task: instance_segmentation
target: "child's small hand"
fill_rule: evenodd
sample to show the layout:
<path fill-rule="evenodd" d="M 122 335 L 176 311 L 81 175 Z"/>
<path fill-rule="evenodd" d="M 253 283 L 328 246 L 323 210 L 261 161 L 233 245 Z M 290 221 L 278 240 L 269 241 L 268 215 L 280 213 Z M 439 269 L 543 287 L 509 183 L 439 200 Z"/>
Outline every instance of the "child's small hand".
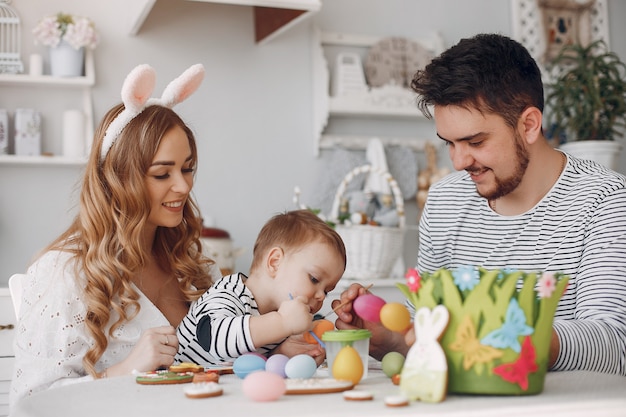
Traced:
<path fill-rule="evenodd" d="M 307 297 L 299 296 L 290 300 L 282 302 L 279 307 L 278 312 L 282 318 L 284 328 L 288 330 L 292 335 L 299 334 L 309 330 L 311 328 L 313 316 L 311 313 Z"/>

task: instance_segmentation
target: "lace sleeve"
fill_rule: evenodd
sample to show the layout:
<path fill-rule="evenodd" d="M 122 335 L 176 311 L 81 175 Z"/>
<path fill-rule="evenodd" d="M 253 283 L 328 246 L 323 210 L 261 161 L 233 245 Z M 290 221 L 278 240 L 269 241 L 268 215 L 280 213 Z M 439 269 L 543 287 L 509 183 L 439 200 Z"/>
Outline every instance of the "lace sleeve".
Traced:
<path fill-rule="evenodd" d="M 15 358 L 14 376 L 12 381 L 10 403 L 15 403 L 20 397 L 55 386 L 92 379 L 92 376 L 86 376 L 82 363 L 82 359 L 90 344 L 84 324 L 85 310 L 81 297 L 81 289 L 75 279 L 72 265 L 69 254 L 60 252 L 50 252 L 45 254 L 29 268 L 24 284 L 23 313 L 19 321 L 14 344 Z"/>

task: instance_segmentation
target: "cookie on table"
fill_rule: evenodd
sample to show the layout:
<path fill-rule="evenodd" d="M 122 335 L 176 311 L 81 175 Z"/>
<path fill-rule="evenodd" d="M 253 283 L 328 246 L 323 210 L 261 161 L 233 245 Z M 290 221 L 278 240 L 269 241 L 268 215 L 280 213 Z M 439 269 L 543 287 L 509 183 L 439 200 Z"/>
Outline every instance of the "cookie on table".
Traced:
<path fill-rule="evenodd" d="M 215 383 L 219 382 L 219 371 L 213 370 L 206 370 L 208 371 L 194 373 L 192 381 L 193 383 L 206 382 L 215 382 Z"/>
<path fill-rule="evenodd" d="M 385 397 L 384 402 L 386 406 L 391 407 L 401 407 L 408 406 L 409 402 L 408 398 L 403 395 L 393 395 Z"/>
<path fill-rule="evenodd" d="M 187 397 L 193 399 L 214 397 L 219 396 L 223 394 L 223 389 L 218 383 L 214 382 L 195 382 L 188 385 L 184 387 L 184 392 Z"/>
<path fill-rule="evenodd" d="M 158 370 L 156 371 L 139 373 L 136 377 L 136 383 L 144 385 L 175 384 L 190 383 L 193 379 L 194 372 L 172 372 L 168 370 Z"/>
<path fill-rule="evenodd" d="M 172 372 L 200 372 L 204 371 L 204 367 L 190 362 L 183 362 L 181 363 L 172 365 L 169 367 L 169 371 Z"/>
<path fill-rule="evenodd" d="M 348 401 L 368 401 L 373 400 L 374 397 L 371 391 L 361 390 L 351 389 L 353 390 L 344 391 L 343 394 L 344 399 Z"/>

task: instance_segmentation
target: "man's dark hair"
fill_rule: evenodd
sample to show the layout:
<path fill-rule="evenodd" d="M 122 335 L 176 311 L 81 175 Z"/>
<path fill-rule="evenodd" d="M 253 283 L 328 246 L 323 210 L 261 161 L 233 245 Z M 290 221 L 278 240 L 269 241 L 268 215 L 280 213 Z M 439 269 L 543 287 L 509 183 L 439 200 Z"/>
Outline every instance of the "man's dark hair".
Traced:
<path fill-rule="evenodd" d="M 480 34 L 470 38 L 464 39 L 435 58 L 426 67 L 415 74 L 411 84 L 412 89 L 419 94 L 418 107 L 427 117 L 432 118 L 428 105 L 445 106 L 450 105 L 475 108 L 482 112 L 497 114 L 503 117 L 507 124 L 514 128 L 520 115 L 527 107 L 534 106 L 543 112 L 544 105 L 543 86 L 540 71 L 535 61 L 523 45 L 507 37 L 496 34 Z"/>

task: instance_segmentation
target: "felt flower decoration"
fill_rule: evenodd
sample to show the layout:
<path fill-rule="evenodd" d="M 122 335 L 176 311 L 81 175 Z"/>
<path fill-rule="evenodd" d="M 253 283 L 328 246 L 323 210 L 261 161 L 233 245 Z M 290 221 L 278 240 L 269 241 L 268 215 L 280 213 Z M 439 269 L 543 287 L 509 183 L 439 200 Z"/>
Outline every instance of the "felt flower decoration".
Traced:
<path fill-rule="evenodd" d="M 421 285 L 421 276 L 420 276 L 418 271 L 414 268 L 409 268 L 405 276 L 407 284 L 408 287 L 410 291 L 415 293 L 420 289 Z"/>
<path fill-rule="evenodd" d="M 537 291 L 540 298 L 547 298 L 551 297 L 551 296 L 554 291 L 556 287 L 556 279 L 553 274 L 545 272 L 542 275 L 540 279 L 539 279 Z"/>
<path fill-rule="evenodd" d="M 478 284 L 479 280 L 479 272 L 476 268 L 469 266 L 462 266 L 453 271 L 452 274 L 454 278 L 454 282 L 460 290 L 464 291 L 467 290 L 471 290 Z"/>

